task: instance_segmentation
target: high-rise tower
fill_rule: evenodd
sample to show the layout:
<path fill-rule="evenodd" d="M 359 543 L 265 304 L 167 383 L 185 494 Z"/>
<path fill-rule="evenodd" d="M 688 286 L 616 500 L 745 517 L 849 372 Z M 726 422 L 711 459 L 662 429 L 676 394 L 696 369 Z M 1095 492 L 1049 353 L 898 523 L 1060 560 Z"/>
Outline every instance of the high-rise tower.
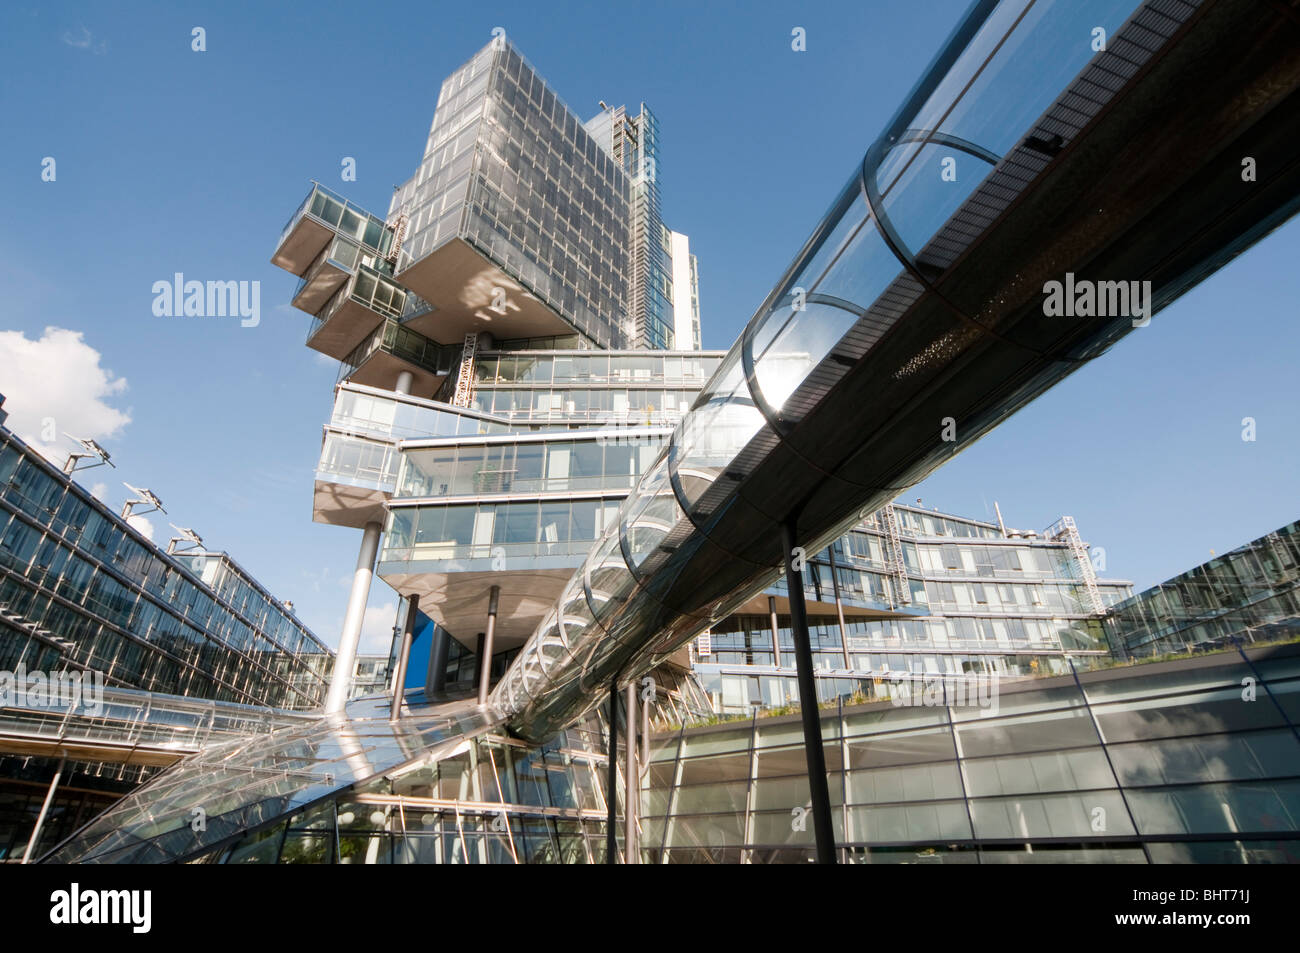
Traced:
<path fill-rule="evenodd" d="M 588 546 L 715 366 L 720 355 L 678 354 L 672 347 L 699 347 L 693 257 L 686 251 L 674 265 L 673 234 L 660 221 L 656 119 L 644 105 L 635 117 L 619 107 L 584 124 L 510 44 L 499 37 L 446 79 L 416 174 L 394 191 L 384 220 L 316 184 L 286 227 L 272 261 L 301 277 L 292 302 L 314 316 L 307 344 L 341 361 L 340 386 L 316 478 L 314 519 L 364 530 L 339 652 L 338 673 L 350 674 L 371 579 L 376 570 L 406 597 L 424 596 L 424 612 L 479 654 L 510 648 L 535 624 L 537 612 Z M 430 483 L 447 448 L 474 473 Z M 404 437 L 434 440 L 437 453 L 406 457 L 397 446 Z M 637 427 L 635 440 L 605 448 L 608 427 Z M 340 707 L 349 693 L 340 682 L 330 694 L 329 707 Z M 475 495 L 473 500 L 445 499 L 450 485 Z M 585 491 L 561 503 L 554 495 L 565 489 Z M 649 348 L 665 351 L 666 359 L 636 356 Z M 466 439 L 464 447 L 441 447 L 452 436 Z M 494 606 L 490 625 L 477 603 Z M 571 429 L 603 432 L 580 440 Z M 527 435 L 536 430 L 561 431 L 549 437 Z M 443 587 L 454 577 L 456 599 Z M 601 352 L 586 359 L 573 351 Z"/>

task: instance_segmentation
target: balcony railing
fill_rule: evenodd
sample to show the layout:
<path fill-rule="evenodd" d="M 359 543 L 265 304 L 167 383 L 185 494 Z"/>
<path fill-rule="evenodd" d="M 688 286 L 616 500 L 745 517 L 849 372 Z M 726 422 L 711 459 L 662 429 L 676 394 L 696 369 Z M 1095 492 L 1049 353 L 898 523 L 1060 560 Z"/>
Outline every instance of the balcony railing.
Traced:
<path fill-rule="evenodd" d="M 343 381 L 352 374 L 377 352 L 382 351 L 391 354 L 435 375 L 444 376 L 453 372 L 461 351 L 461 345 L 442 345 L 403 326 L 396 319 L 388 319 L 373 332 L 343 360 L 338 380 Z"/>
<path fill-rule="evenodd" d="M 354 275 L 332 295 L 310 325 L 307 336 L 308 341 L 337 314 L 340 309 L 351 302 L 359 305 L 374 313 L 378 319 L 400 319 L 408 313 L 409 298 L 416 297 L 388 276 L 365 264 L 361 264 Z M 425 308 L 431 307 L 418 299 Z"/>
<path fill-rule="evenodd" d="M 290 217 L 281 233 L 277 246 L 281 245 L 303 217 L 308 216 L 319 221 L 333 229 L 341 235 L 348 236 L 366 245 L 381 256 L 386 258 L 391 248 L 393 233 L 383 220 L 314 181 L 313 187 L 296 211 Z"/>

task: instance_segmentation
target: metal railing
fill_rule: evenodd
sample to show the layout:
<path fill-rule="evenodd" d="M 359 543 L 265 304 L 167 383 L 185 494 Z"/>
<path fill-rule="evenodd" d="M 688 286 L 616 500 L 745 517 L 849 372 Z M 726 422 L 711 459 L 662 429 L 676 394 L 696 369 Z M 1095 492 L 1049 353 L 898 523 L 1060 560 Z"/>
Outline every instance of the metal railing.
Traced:
<path fill-rule="evenodd" d="M 281 728 L 313 721 L 318 716 L 277 709 L 125 689 L 101 689 L 97 691 L 84 683 L 76 699 L 51 699 L 49 704 L 14 698 L 0 708 L 0 737 L 61 744 L 118 749 L 172 751 L 181 754 L 195 751 L 217 738 L 263 734 Z"/>

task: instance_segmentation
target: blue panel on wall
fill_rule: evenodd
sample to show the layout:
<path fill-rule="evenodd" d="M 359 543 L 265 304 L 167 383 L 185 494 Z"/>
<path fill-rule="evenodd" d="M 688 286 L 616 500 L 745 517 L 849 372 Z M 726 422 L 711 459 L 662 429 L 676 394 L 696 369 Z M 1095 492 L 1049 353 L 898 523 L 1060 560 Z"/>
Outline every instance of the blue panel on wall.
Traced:
<path fill-rule="evenodd" d="M 435 625 L 434 621 L 417 609 L 412 641 L 405 681 L 405 689 L 423 688 L 425 685 Z"/>

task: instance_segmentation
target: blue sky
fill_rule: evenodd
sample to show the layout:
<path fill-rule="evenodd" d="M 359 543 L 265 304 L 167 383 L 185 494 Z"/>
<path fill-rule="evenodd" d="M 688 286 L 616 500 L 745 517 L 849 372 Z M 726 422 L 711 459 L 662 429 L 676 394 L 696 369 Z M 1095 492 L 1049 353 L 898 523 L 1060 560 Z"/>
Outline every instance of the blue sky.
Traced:
<path fill-rule="evenodd" d="M 650 105 L 660 119 L 663 204 L 667 223 L 689 234 L 700 261 L 704 345 L 728 347 L 964 9 L 964 2 L 849 3 L 480 4 L 331 3 L 294 8 L 268 4 L 5 5 L 0 15 L 0 176 L 5 224 L 0 229 L 0 336 L 9 331 L 0 382 L 16 421 L 61 417 L 60 428 L 102 426 L 118 469 L 87 474 L 119 506 L 125 480 L 157 491 L 169 514 L 154 520 L 156 538 L 166 543 L 167 519 L 198 530 L 210 546 L 228 550 L 331 644 L 336 642 L 359 533 L 311 523 L 311 479 L 337 368 L 302 345 L 309 317 L 286 306 L 296 279 L 268 264 L 274 241 L 314 177 L 383 216 L 392 187 L 409 176 L 420 158 L 442 78 L 485 44 L 500 25 L 572 108 L 589 118 L 605 102 Z M 997 499 L 1010 526 L 1040 530 L 1062 513 L 1074 514 L 1086 539 L 1107 549 L 1107 574 L 1147 586 L 1294 519 L 1300 439 L 1293 375 L 1300 343 L 1295 303 L 1300 297 L 1300 225 L 1287 225 L 905 496 L 952 512 L 989 517 Z M 159 318 L 151 313 L 152 284 L 179 271 L 194 279 L 261 281 L 262 323 L 243 329 L 236 318 Z M 68 336 L 42 342 L 47 326 L 81 332 L 81 355 L 98 353 L 98 365 L 17 364 L 16 355 L 58 355 Z M 380 582 L 372 594 L 369 649 L 380 649 L 395 595 Z M 339 181 L 344 156 L 357 159 L 357 182 Z M 1257 441 L 1241 441 L 1241 418 L 1257 418 Z M 191 51 L 191 29 L 206 29 L 207 52 Z M 795 26 L 807 30 L 807 52 L 789 48 Z M 40 180 L 45 156 L 57 160 L 56 181 Z"/>

